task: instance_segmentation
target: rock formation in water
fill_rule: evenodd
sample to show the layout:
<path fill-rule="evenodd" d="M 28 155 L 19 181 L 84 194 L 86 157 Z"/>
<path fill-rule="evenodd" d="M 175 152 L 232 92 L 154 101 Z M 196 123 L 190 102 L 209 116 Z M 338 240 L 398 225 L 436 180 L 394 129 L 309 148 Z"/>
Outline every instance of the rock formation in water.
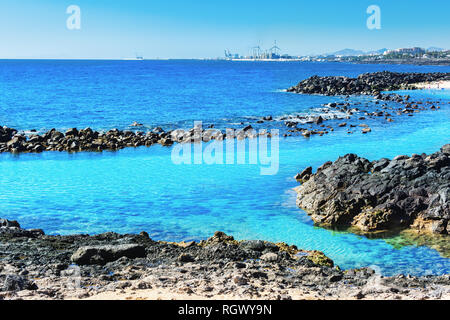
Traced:
<path fill-rule="evenodd" d="M 53 129 L 41 135 L 34 133 L 28 136 L 14 129 L 6 127 L 0 127 L 0 153 L 5 152 L 19 153 L 28 152 L 33 152 L 38 153 L 44 151 L 70 151 L 72 152 L 85 151 L 117 150 L 127 147 L 150 146 L 158 143 L 165 146 L 174 144 L 169 133 L 152 131 L 146 133 L 142 132 L 135 132 L 127 130 L 123 131 L 116 129 L 112 129 L 105 133 L 101 133 L 90 128 L 79 130 L 75 128 L 69 129 L 64 133 L 58 131 Z"/>
<path fill-rule="evenodd" d="M 381 72 L 360 74 L 357 78 L 352 78 L 340 76 L 328 76 L 324 77 L 314 76 L 302 81 L 298 85 L 291 87 L 286 91 L 290 92 L 308 94 L 339 95 L 352 95 L 356 94 L 373 95 L 378 95 L 382 91 L 390 91 L 404 89 L 415 89 L 414 84 L 428 82 L 446 80 L 450 80 L 450 73 L 400 73 L 385 71 Z"/>
<path fill-rule="evenodd" d="M 353 226 L 365 231 L 373 231 L 413 227 L 441 234 L 450 234 L 450 144 L 446 144 L 440 151 L 430 155 L 422 154 L 414 154 L 410 157 L 404 155 L 395 157 L 393 160 L 383 159 L 371 162 L 354 154 L 348 154 L 333 162 L 328 162 L 323 165 L 313 175 L 312 168 L 307 168 L 295 178 L 302 184 L 296 190 L 298 194 L 297 201 L 298 206 L 306 211 L 316 223 L 331 226 Z"/>
<path fill-rule="evenodd" d="M 45 151 L 67 151 L 71 152 L 90 151 L 117 150 L 129 147 L 151 146 L 157 144 L 164 146 L 172 146 L 175 142 L 184 143 L 229 139 L 252 139 L 258 136 L 264 136 L 271 137 L 271 133 L 266 130 L 262 130 L 258 133 L 249 125 L 242 129 L 227 129 L 226 132 L 213 128 L 203 129 L 199 127 L 192 128 L 188 130 L 179 129 L 171 131 L 165 131 L 159 127 L 155 128 L 150 132 L 112 129 L 106 132 L 99 132 L 89 128 L 79 130 L 76 128 L 69 129 L 64 133 L 54 129 L 40 135 L 35 132 L 28 134 L 6 126 L 0 127 L 0 153 L 6 152 L 17 153 L 39 153 Z"/>

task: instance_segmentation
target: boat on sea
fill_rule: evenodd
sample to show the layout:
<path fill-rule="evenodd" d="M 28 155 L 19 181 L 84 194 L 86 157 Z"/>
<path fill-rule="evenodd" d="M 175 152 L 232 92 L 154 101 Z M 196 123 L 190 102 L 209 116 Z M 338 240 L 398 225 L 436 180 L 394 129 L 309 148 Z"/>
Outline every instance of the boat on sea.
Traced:
<path fill-rule="evenodd" d="M 140 60 L 140 61 L 144 60 L 144 57 L 142 55 L 138 55 L 136 52 L 135 58 L 126 58 L 122 60 Z"/>

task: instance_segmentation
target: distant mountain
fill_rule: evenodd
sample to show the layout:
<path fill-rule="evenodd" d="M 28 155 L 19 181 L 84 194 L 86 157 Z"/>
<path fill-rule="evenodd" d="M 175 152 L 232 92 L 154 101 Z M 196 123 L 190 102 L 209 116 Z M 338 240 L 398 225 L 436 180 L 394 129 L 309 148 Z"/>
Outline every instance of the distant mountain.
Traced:
<path fill-rule="evenodd" d="M 356 56 L 374 54 L 382 54 L 386 51 L 389 50 L 385 48 L 373 51 L 366 52 L 361 50 L 356 50 L 347 48 L 342 50 L 327 54 L 327 55 L 342 56 Z"/>
<path fill-rule="evenodd" d="M 348 49 L 349 48 L 345 49 L 331 53 L 327 54 L 329 55 L 340 56 L 353 56 L 364 55 L 365 53 L 365 52 L 360 50 Z"/>

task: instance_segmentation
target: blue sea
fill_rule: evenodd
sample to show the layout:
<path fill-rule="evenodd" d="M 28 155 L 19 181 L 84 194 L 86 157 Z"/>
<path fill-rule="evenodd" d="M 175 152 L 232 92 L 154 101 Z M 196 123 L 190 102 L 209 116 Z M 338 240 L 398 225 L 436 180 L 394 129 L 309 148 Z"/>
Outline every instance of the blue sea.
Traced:
<path fill-rule="evenodd" d="M 418 275 L 450 273 L 450 260 L 430 247 L 413 245 L 397 246 L 395 239 L 372 239 L 350 233 L 324 229 L 314 226 L 307 214 L 295 206 L 296 193 L 291 189 L 299 185 L 293 177 L 309 165 L 315 168 L 348 153 L 356 153 L 371 160 L 405 154 L 434 152 L 450 141 L 450 92 L 445 90 L 425 90 L 406 93 L 417 99 L 447 102 L 437 111 L 426 110 L 411 116 L 397 117 L 393 123 L 374 119 L 366 120 L 373 132 L 365 136 L 357 130 L 352 134 L 338 128 L 330 134 L 306 139 L 300 136 L 279 137 L 279 172 L 275 175 L 261 176 L 259 165 L 201 165 L 174 164 L 171 156 L 173 147 L 128 148 L 116 152 L 88 153 L 45 152 L 41 154 L 0 154 L 0 217 L 18 220 L 25 228 L 42 228 L 48 234 L 100 233 L 110 231 L 122 233 L 136 233 L 147 231 L 153 239 L 173 241 L 206 239 L 219 229 L 239 239 L 258 239 L 287 242 L 301 248 L 322 251 L 343 268 L 378 266 L 385 275 L 402 273 Z M 404 72 L 450 72 L 450 66 L 364 65 L 328 63 L 281 62 L 177 61 L 5 61 L 0 61 L 0 124 L 26 131 L 32 129 L 43 132 L 52 128 L 63 130 L 72 127 L 106 130 L 113 128 L 128 129 L 134 121 L 144 124 L 143 131 L 160 125 L 163 129 L 191 128 L 196 120 L 222 128 L 252 125 L 256 128 L 277 129 L 287 132 L 282 121 L 255 124 L 255 118 L 271 115 L 276 119 L 299 114 L 320 114 L 323 103 L 343 101 L 344 97 L 328 97 L 290 94 L 283 90 L 312 75 L 337 75 L 356 76 L 361 73 L 386 70 Z M 350 100 L 372 109 L 370 98 L 356 97 Z"/>

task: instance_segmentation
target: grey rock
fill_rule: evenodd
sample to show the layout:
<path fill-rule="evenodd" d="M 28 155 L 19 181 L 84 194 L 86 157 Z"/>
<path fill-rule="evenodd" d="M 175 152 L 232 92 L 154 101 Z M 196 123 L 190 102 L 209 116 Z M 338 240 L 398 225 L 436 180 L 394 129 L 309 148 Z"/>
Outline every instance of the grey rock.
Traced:
<path fill-rule="evenodd" d="M 304 175 L 306 178 L 299 180 L 303 184 L 297 188 L 298 195 L 297 200 L 298 206 L 310 214 L 313 220 L 320 224 L 334 226 L 354 226 L 364 231 L 373 231 L 408 227 L 418 218 L 435 221 L 430 231 L 437 233 L 446 234 L 447 225 L 450 218 L 450 156 L 442 151 L 431 155 L 397 156 L 392 160 L 386 159 L 370 162 L 353 154 L 349 154 L 323 166 L 315 174 L 309 173 L 309 167 Z"/>
<path fill-rule="evenodd" d="M 70 260 L 79 265 L 87 265 L 98 264 L 103 265 L 109 262 L 115 261 L 123 257 L 132 259 L 145 257 L 146 255 L 145 247 L 141 245 L 135 244 L 125 244 L 121 245 L 93 246 L 80 247 L 72 256 Z"/>
<path fill-rule="evenodd" d="M 264 261 L 270 262 L 274 262 L 278 260 L 278 255 L 275 253 L 267 253 L 263 255 L 262 255 L 260 259 Z"/>
<path fill-rule="evenodd" d="M 264 241 L 258 240 L 248 240 L 240 243 L 240 247 L 246 250 L 257 251 L 262 252 L 265 248 L 265 246 Z"/>
<path fill-rule="evenodd" d="M 13 291 L 32 290 L 37 290 L 38 288 L 36 284 L 21 276 L 15 275 L 6 275 L 2 286 L 0 286 L 1 291 Z"/>
<path fill-rule="evenodd" d="M 195 260 L 195 258 L 191 255 L 186 253 L 182 253 L 178 258 L 178 261 L 183 262 L 194 262 Z"/>

